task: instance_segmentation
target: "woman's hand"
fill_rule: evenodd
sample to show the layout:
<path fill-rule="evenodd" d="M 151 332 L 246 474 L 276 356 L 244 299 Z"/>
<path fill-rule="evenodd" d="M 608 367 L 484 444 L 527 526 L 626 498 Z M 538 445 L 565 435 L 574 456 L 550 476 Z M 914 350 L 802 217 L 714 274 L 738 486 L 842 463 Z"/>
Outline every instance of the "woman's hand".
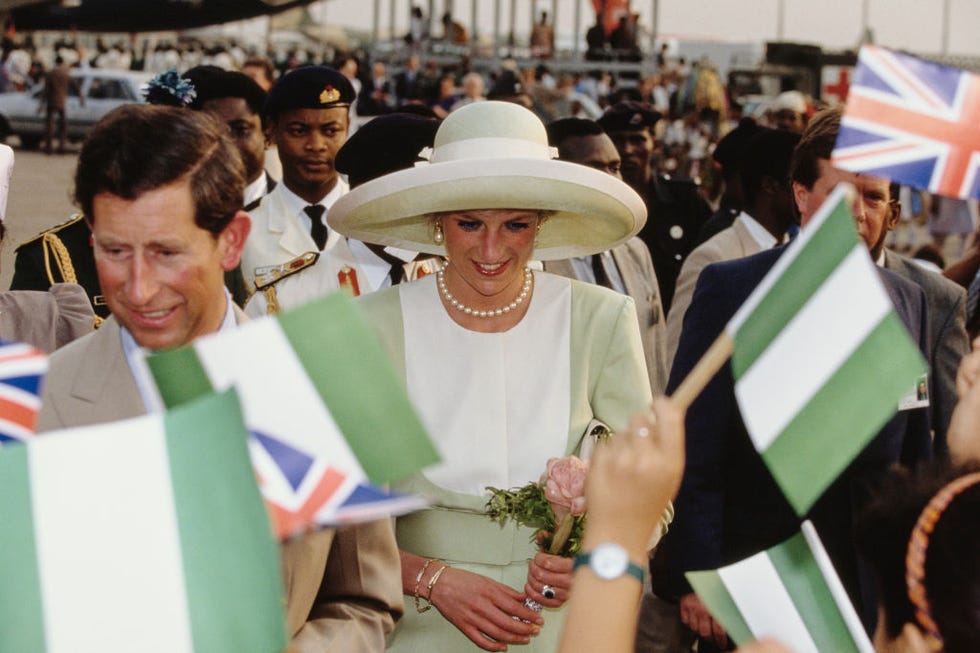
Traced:
<path fill-rule="evenodd" d="M 631 419 L 630 428 L 597 447 L 590 464 L 590 470 L 586 483 L 586 501 L 588 518 L 583 549 L 589 550 L 600 542 L 611 541 L 619 543 L 638 559 L 645 558 L 646 546 L 670 499 L 675 496 L 680 484 L 684 462 L 684 413 L 670 398 L 662 397 L 654 400 L 651 412 L 638 414 Z"/>
<path fill-rule="evenodd" d="M 545 607 L 556 608 L 561 607 L 567 600 L 571 586 L 573 559 L 565 558 L 539 551 L 528 564 L 529 568 L 525 591 L 528 597 Z M 554 591 L 554 597 L 548 598 L 542 594 L 546 584 Z"/>
<path fill-rule="evenodd" d="M 447 567 L 433 588 L 429 599 L 442 615 L 478 646 L 486 651 L 506 651 L 508 644 L 527 644 L 531 637 L 538 634 L 544 621 L 541 615 L 524 606 L 524 594 L 484 576 L 452 567 Z"/>

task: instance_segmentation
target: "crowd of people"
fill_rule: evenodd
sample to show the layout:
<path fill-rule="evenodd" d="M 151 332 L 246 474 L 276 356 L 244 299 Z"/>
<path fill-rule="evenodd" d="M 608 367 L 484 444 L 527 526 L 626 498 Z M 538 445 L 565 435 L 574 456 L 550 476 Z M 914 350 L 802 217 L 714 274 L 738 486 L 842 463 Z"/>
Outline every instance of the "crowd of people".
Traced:
<path fill-rule="evenodd" d="M 412 55 L 390 80 L 384 62 L 341 56 L 334 67 L 308 65 L 281 72 L 267 59 L 197 62 L 151 82 L 147 105 L 126 105 L 103 118 L 83 145 L 74 180 L 79 216 L 18 247 L 12 289 L 3 298 L 16 318 L 5 333 L 53 351 L 38 426 L 43 431 L 124 419 L 160 409 L 142 352 L 171 348 L 340 290 L 356 298 L 440 453 L 441 463 L 399 483 L 397 490 L 426 495 L 433 505 L 412 515 L 301 536 L 283 544 L 285 609 L 292 650 L 301 651 L 586 651 L 730 651 L 732 643 L 684 578 L 687 571 L 720 567 L 777 544 L 798 530 L 800 522 L 745 434 L 729 368 L 717 373 L 688 408 L 659 396 L 673 392 L 839 181 L 856 186 L 851 212 L 895 309 L 930 366 L 926 397 L 897 412 L 809 512 L 845 589 L 879 651 L 968 650 L 980 639 L 978 508 L 980 500 L 980 351 L 971 351 L 980 294 L 980 241 L 945 275 L 888 247 L 890 233 L 903 219 L 902 189 L 883 180 L 837 170 L 828 163 L 842 115 L 789 93 L 758 119 L 738 115 L 706 61 L 689 70 L 676 61 L 636 86 L 618 85 L 603 74 L 554 79 L 546 67 L 524 72 L 510 64 L 490 77 L 461 65 L 442 71 Z M 586 491 L 589 520 L 576 560 L 539 551 L 532 529 L 489 519 L 485 487 L 511 487 L 537 480 L 550 458 L 595 451 Z M 62 296 L 78 287 L 85 291 L 85 328 L 37 336 L 70 310 Z M 760 642 L 744 650 L 782 650 L 779 643 Z M 906 560 L 910 538 L 919 543 L 920 557 Z M 674 515 L 662 542 L 654 529 Z M 920 210 L 944 212 L 942 199 Z M 610 445 L 596 434 L 615 431 Z"/>

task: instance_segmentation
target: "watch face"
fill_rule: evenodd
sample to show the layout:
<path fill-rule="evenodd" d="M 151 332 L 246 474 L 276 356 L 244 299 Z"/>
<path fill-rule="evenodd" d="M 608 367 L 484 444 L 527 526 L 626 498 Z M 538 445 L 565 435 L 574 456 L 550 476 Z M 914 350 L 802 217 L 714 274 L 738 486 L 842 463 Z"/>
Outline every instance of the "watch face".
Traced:
<path fill-rule="evenodd" d="M 604 543 L 597 546 L 593 551 L 591 555 L 591 566 L 593 570 L 600 578 L 607 579 L 612 579 L 617 578 L 625 573 L 629 564 L 629 560 L 628 555 L 624 548 L 614 543 Z"/>

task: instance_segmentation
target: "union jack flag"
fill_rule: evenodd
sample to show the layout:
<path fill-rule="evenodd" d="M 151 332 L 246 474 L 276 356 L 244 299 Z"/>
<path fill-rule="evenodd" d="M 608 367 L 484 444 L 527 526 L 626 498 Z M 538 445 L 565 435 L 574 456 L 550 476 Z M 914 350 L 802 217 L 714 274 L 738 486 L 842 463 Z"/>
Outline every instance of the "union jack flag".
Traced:
<path fill-rule="evenodd" d="M 41 381 L 48 368 L 48 360 L 45 354 L 26 344 L 0 341 L 0 445 L 10 441 L 22 441 L 34 435 L 37 416 L 41 405 L 39 389 Z"/>
<path fill-rule="evenodd" d="M 402 514 L 423 508 L 428 504 L 420 497 L 399 494 L 374 487 L 352 474 L 346 474 L 326 463 L 323 458 L 314 456 L 275 436 L 253 431 L 249 443 L 250 457 L 276 534 L 282 540 L 319 527 L 356 523 Z"/>
<path fill-rule="evenodd" d="M 874 46 L 863 46 L 860 52 L 831 162 L 836 167 L 888 179 L 943 195 L 963 198 L 980 197 L 980 76 Z"/>

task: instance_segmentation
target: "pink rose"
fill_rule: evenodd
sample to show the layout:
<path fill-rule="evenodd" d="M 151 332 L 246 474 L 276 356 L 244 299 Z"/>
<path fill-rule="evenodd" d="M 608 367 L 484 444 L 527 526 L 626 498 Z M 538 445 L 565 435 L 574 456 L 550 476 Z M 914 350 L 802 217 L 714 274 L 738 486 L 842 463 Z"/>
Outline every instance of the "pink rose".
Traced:
<path fill-rule="evenodd" d="M 538 482 L 545 487 L 545 495 L 555 513 L 556 523 L 560 522 L 566 513 L 571 513 L 574 517 L 584 514 L 586 509 L 584 491 L 585 481 L 588 470 L 588 462 L 582 460 L 575 456 L 569 456 L 562 458 L 552 458 L 548 460 L 546 469 Z"/>

